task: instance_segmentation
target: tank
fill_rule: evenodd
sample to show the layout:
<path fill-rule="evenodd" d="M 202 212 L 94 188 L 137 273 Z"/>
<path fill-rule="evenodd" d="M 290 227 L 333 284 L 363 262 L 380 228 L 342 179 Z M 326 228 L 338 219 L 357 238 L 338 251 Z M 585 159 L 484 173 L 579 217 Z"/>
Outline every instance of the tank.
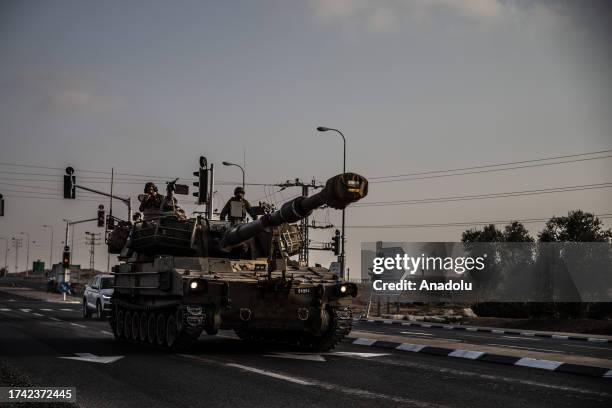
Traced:
<path fill-rule="evenodd" d="M 149 344 L 168 349 L 187 349 L 204 333 L 214 336 L 220 329 L 233 331 L 244 340 L 290 343 L 310 352 L 330 350 L 351 331 L 352 315 L 345 298 L 356 295 L 358 287 L 325 268 L 304 265 L 290 259 L 299 249 L 299 230 L 294 223 L 310 215 L 313 210 L 325 206 L 340 210 L 366 196 L 368 185 L 366 178 L 353 173 L 344 173 L 329 179 L 321 191 L 309 197 L 298 197 L 283 204 L 278 211 L 265 213 L 255 220 L 247 223 L 215 220 L 205 213 L 189 219 L 176 214 L 162 213 L 153 218 L 120 224 L 107 239 L 109 250 L 119 254 L 120 264 L 113 268 L 115 280 L 110 325 L 116 339 Z"/>

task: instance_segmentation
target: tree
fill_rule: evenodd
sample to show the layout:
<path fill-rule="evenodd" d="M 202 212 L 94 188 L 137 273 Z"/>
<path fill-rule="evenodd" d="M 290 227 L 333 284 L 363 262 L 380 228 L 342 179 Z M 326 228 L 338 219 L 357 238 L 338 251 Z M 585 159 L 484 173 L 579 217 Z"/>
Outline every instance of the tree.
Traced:
<path fill-rule="evenodd" d="M 591 213 L 584 212 L 580 210 L 569 211 L 567 216 L 558 217 L 554 216 L 547 222 L 545 228 L 538 236 L 540 242 L 605 242 L 612 237 L 612 229 L 604 230 L 602 221 Z"/>
<path fill-rule="evenodd" d="M 502 242 L 504 237 L 502 232 L 496 228 L 495 224 L 491 224 L 486 226 L 481 230 L 472 229 L 464 231 L 462 235 L 462 243 L 487 242 Z"/>
<path fill-rule="evenodd" d="M 523 224 L 517 221 L 513 221 L 512 223 L 507 225 L 503 233 L 503 242 L 534 242 L 534 239 L 530 236 L 529 231 L 525 228 Z"/>

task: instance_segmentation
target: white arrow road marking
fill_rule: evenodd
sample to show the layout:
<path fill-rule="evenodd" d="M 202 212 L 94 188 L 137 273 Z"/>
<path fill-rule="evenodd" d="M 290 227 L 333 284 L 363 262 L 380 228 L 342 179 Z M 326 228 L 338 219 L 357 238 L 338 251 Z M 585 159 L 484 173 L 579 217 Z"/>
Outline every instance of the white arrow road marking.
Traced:
<path fill-rule="evenodd" d="M 89 353 L 74 353 L 79 357 L 60 357 L 58 358 L 67 359 L 81 361 L 106 364 L 112 363 L 124 357 L 125 356 L 97 356 L 93 354 Z"/>
<path fill-rule="evenodd" d="M 280 358 L 293 359 L 311 361 L 316 361 L 323 362 L 327 361 L 323 356 L 318 354 L 286 353 L 275 353 L 271 354 L 267 354 L 263 356 L 268 357 L 273 357 Z"/>

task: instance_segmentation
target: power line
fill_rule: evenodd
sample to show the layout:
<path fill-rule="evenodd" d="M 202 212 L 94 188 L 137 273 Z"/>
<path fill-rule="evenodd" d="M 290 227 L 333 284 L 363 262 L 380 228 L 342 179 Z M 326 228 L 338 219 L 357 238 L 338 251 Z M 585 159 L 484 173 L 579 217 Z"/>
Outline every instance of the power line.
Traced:
<path fill-rule="evenodd" d="M 528 163 L 569 158 L 574 157 L 586 156 L 612 152 L 612 149 L 603 150 L 594 152 L 566 155 L 535 159 L 518 161 L 499 163 L 487 165 L 481 165 L 468 167 L 448 169 L 438 170 L 433 170 L 410 173 L 396 175 L 372 177 L 370 179 L 372 180 L 388 178 L 404 177 L 428 174 L 452 172 L 485 168 L 505 166 Z"/>
<path fill-rule="evenodd" d="M 409 200 L 401 200 L 393 201 L 358 203 L 351 206 L 354 208 L 382 206 L 409 205 L 432 203 L 439 203 L 448 202 L 498 198 L 509 197 L 534 195 L 547 194 L 563 192 L 599 189 L 612 187 L 612 182 L 606 183 L 560 187 L 543 189 L 518 191 L 499 193 L 494 193 L 474 195 L 440 197 L 432 198 Z"/>
<path fill-rule="evenodd" d="M 610 158 L 612 155 L 608 155 L 597 157 L 570 160 L 548 163 L 542 163 L 530 165 L 519 166 L 481 170 L 461 172 L 457 173 L 432 175 L 419 177 L 411 177 L 388 180 L 375 180 L 369 182 L 373 183 L 387 183 L 405 181 L 421 180 L 425 179 L 449 177 L 464 175 L 498 172 L 519 169 L 538 167 L 586 161 Z M 382 176 L 385 177 L 401 177 L 399 176 Z M 444 170 L 439 172 L 445 172 Z M 437 173 L 436 171 L 431 173 Z"/>
<path fill-rule="evenodd" d="M 487 221 L 468 221 L 464 222 L 442 223 L 414 224 L 378 225 L 347 225 L 346 228 L 363 229 L 397 229 L 420 228 L 454 227 L 452 226 L 463 227 L 477 225 L 504 224 L 514 222 L 520 222 L 525 224 L 532 223 L 546 222 L 550 220 L 550 216 L 549 218 L 510 219 Z M 603 214 L 595 214 L 595 216 L 601 219 L 607 219 L 612 218 L 612 213 L 605 213 Z"/>

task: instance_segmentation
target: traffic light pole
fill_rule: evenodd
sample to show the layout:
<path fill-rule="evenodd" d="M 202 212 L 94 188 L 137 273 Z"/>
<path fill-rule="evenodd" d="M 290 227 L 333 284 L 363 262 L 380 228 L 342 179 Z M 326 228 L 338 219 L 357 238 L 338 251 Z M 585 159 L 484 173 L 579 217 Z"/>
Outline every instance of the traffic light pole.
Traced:
<path fill-rule="evenodd" d="M 127 205 L 128 209 L 128 220 L 131 221 L 132 219 L 132 210 L 131 197 L 127 198 L 120 197 L 104 192 L 87 187 L 76 184 L 73 186 L 76 188 L 91 192 L 108 197 L 119 200 L 120 201 Z"/>

